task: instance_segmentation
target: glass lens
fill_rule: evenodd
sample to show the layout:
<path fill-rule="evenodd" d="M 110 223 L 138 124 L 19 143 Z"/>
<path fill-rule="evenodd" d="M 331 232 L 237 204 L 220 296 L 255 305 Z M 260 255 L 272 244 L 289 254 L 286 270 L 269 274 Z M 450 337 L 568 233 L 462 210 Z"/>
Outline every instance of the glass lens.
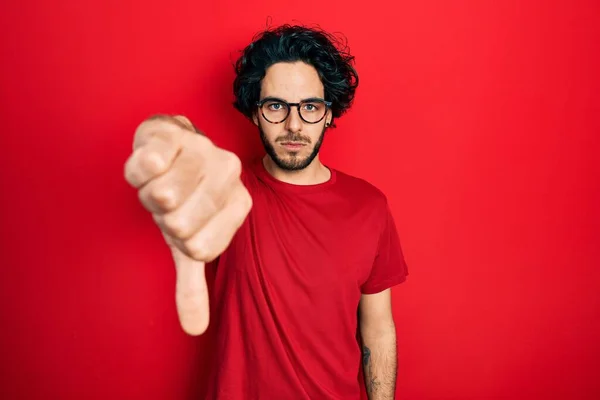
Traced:
<path fill-rule="evenodd" d="M 306 102 L 302 102 L 300 105 L 300 112 L 303 119 L 310 123 L 314 123 L 320 121 L 324 116 L 326 112 L 326 105 L 321 101 L 310 101 Z"/>
<path fill-rule="evenodd" d="M 273 123 L 278 123 L 283 121 L 287 117 L 289 110 L 287 104 L 275 100 L 271 100 L 264 103 L 262 107 L 262 111 L 265 118 L 269 121 Z"/>

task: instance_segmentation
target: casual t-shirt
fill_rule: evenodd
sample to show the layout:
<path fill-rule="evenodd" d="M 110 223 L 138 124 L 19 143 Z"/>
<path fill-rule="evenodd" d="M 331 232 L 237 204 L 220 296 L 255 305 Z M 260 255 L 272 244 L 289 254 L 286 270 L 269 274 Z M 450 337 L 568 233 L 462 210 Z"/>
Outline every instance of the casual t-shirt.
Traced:
<path fill-rule="evenodd" d="M 325 183 L 307 186 L 289 184 L 277 180 L 268 173 L 260 161 L 243 168 L 242 179 L 253 199 L 252 210 L 227 249 L 219 258 L 211 298 L 211 324 L 215 334 L 215 361 L 212 366 L 207 399 L 360 399 L 359 369 L 361 364 L 361 352 L 357 337 L 357 310 L 361 295 L 377 293 L 405 281 L 407 271 L 396 228 L 385 196 L 375 187 L 363 180 L 330 168 L 331 178 Z"/>

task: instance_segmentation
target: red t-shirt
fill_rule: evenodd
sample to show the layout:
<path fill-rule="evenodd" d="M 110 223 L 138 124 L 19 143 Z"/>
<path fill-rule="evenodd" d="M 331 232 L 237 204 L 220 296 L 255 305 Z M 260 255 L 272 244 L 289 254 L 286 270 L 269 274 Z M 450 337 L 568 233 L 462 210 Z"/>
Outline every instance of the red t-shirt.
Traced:
<path fill-rule="evenodd" d="M 360 399 L 359 372 L 361 364 L 361 352 L 357 337 L 357 310 L 361 294 L 377 293 L 404 281 L 407 271 L 395 225 L 384 194 L 365 181 L 332 169 L 330 180 L 321 184 L 306 186 L 288 184 L 275 180 L 259 161 L 244 169 L 242 178 L 253 199 L 253 208 L 226 251 L 219 257 L 211 299 L 211 322 L 215 335 L 215 363 L 211 366 L 208 399 Z"/>

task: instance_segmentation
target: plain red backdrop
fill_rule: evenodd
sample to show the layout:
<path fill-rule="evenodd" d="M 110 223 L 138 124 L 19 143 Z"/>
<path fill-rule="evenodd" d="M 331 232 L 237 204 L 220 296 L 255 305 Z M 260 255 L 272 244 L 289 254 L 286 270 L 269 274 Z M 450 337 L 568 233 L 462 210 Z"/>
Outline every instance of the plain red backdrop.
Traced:
<path fill-rule="evenodd" d="M 600 399 L 599 203 L 600 65 L 600 7 L 594 1 L 435 1 L 354 3 L 343 1 L 97 1 L 30 1 L 2 3 L 0 15 L 1 64 L 0 89 L 1 143 L 0 398 L 8 399 L 193 399 L 201 392 L 205 338 L 188 337 L 180 330 L 174 306 L 174 270 L 162 238 L 122 177 L 123 164 L 130 151 L 133 129 L 144 117 L 157 112 L 185 113 L 217 143 L 249 159 L 261 148 L 254 128 L 231 107 L 232 62 L 240 49 L 272 18 L 272 24 L 297 21 L 344 33 L 355 56 L 361 81 L 354 108 L 325 139 L 324 159 L 333 166 L 371 181 L 388 194 L 399 227 L 410 271 L 409 281 L 392 291 L 399 346 L 398 399 Z"/>

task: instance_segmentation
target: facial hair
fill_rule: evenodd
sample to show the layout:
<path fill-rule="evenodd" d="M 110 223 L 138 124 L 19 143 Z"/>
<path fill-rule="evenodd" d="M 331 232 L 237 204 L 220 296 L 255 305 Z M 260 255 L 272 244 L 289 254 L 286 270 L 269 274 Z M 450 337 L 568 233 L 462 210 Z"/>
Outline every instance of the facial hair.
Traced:
<path fill-rule="evenodd" d="M 296 171 L 301 170 L 309 166 L 318 154 L 324 138 L 326 127 L 324 127 L 310 155 L 304 158 L 297 157 L 297 153 L 290 152 L 291 156 L 289 159 L 283 159 L 278 156 L 274 147 L 267 138 L 259 123 L 258 127 L 261 139 L 266 152 L 278 167 L 283 170 L 290 171 Z M 278 137 L 275 142 L 289 141 L 306 143 L 306 144 L 310 145 L 311 141 L 308 137 L 297 134 L 288 133 L 288 135 Z"/>

